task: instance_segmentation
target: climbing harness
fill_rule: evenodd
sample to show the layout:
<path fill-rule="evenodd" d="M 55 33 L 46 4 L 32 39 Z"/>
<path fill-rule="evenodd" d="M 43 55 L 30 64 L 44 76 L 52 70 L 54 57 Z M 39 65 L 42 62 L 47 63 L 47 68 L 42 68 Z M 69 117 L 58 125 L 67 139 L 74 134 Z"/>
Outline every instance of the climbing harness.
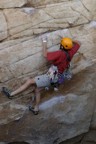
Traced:
<path fill-rule="evenodd" d="M 51 86 L 55 88 L 57 88 L 60 83 L 61 85 L 64 81 L 66 79 L 70 80 L 72 77 L 72 75 L 70 71 L 69 73 L 70 63 L 71 59 L 69 54 L 67 50 L 63 49 L 62 51 L 66 54 L 66 61 L 70 62 L 69 63 L 68 67 L 66 69 L 62 74 L 60 73 L 58 73 L 58 69 L 57 66 L 52 65 L 49 69 L 47 73 L 47 74 L 49 77 Z M 48 91 L 48 88 L 44 88 L 47 89 Z"/>
<path fill-rule="evenodd" d="M 57 66 L 52 65 L 49 69 L 47 73 L 47 75 L 48 75 L 50 79 L 50 83 L 53 84 L 51 83 L 56 83 L 58 80 L 58 71 Z"/>

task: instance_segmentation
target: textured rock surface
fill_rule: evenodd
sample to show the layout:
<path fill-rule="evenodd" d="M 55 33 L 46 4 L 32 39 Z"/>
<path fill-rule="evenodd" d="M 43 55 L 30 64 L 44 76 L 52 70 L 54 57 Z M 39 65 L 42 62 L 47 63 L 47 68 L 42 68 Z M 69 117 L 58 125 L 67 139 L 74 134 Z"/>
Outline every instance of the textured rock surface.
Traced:
<path fill-rule="evenodd" d="M 95 11 L 94 4 L 95 6 L 95 1 L 91 3 L 90 8 L 91 10 L 93 6 L 94 11 L 90 10 L 88 10 L 89 6 L 86 2 L 87 1 L 78 1 L 72 0 L 74 1 L 61 1 L 58 3 L 57 1 L 44 1 L 45 5 L 41 8 L 25 7 L 20 8 L 4 9 L 1 12 L 1 25 L 2 33 L 0 30 L 0 39 L 3 40 L 0 45 L 0 82 L 8 82 L 8 86 L 12 78 L 14 82 L 14 80 L 18 80 L 18 78 L 30 76 L 34 76 L 36 74 L 42 73 L 45 68 L 46 70 L 46 65 L 45 60 L 42 56 L 42 47 L 41 42 L 40 35 L 47 35 L 48 37 L 48 49 L 50 50 L 54 50 L 59 49 L 60 38 L 66 36 L 68 36 L 72 38 L 80 40 L 82 44 L 81 48 L 78 55 L 76 57 L 73 61 L 74 66 L 72 66 L 74 72 L 77 72 L 94 62 L 95 62 L 96 56 L 95 43 L 96 45 L 96 22 L 92 20 L 95 15 Z M 38 7 L 40 1 L 33 1 L 31 2 L 38 3 Z M 25 1 L 20 1 L 20 3 L 27 2 Z M 35 63 L 35 58 L 37 58 L 37 60 Z M 50 5 L 50 2 L 54 3 Z M 43 6 L 43 1 L 42 4 Z"/>
<path fill-rule="evenodd" d="M 50 90 L 49 93 L 43 93 L 42 97 L 42 101 L 40 105 L 40 111 L 39 115 L 35 116 L 30 112 L 27 110 L 23 100 L 21 106 L 20 105 L 20 99 L 14 98 L 15 99 L 6 103 L 10 103 L 8 108 L 7 109 L 3 107 L 2 115 L 3 115 L 2 122 L 3 126 L 0 126 L 0 132 L 2 131 L 2 133 L 0 133 L 0 140 L 4 141 L 6 136 L 6 141 L 16 141 L 17 139 L 21 141 L 27 141 L 31 144 L 37 143 L 38 144 L 40 143 L 45 144 L 54 144 L 52 143 L 58 144 L 63 141 L 81 134 L 87 132 L 89 129 L 94 111 L 94 107 L 96 98 L 95 96 L 96 90 L 95 84 L 96 78 L 95 76 L 96 66 L 94 65 L 79 73 L 69 82 L 68 80 L 65 84 L 66 85 L 62 85 L 58 93 L 54 93 Z M 20 117 L 19 113 L 17 118 L 16 112 L 16 108 L 20 109 L 21 114 L 21 118 L 22 116 L 22 112 L 21 110 L 25 111 L 25 113 L 23 113 L 23 118 L 18 121 Z M 8 117 L 3 113 L 4 109 L 6 111 L 5 112 L 13 110 L 14 114 L 12 118 L 12 113 L 7 113 Z M 3 124 L 13 120 L 17 120 L 13 123 L 8 124 L 10 125 L 5 125 Z M 4 99 L 3 99 L 2 104 L 3 106 L 4 100 Z M 6 119 L 6 122 L 3 120 Z M 9 116 L 10 119 L 8 119 Z M 17 103 L 17 108 L 16 105 Z"/>
<path fill-rule="evenodd" d="M 96 1 L 94 0 L 90 3 L 90 0 L 81 0 L 82 2 L 82 3 L 89 12 L 91 12 L 92 16 L 93 14 L 93 19 L 96 20 L 96 8 L 94 6 L 96 5 Z"/>
<path fill-rule="evenodd" d="M 81 41 L 82 44 L 80 49 L 72 61 L 72 70 L 74 74 L 95 63 L 96 65 L 96 0 L 55 0 L 0 0 L 0 66 L 0 88 L 5 85 L 12 89 L 15 89 L 23 83 L 29 76 L 33 77 L 34 76 L 42 73 L 47 70 L 47 65 L 45 60 L 42 55 L 42 51 L 41 36 L 48 36 L 48 50 L 53 51 L 59 49 L 59 46 L 61 38 L 67 36 Z M 39 141 L 43 144 L 52 143 L 58 143 L 75 136 L 88 131 L 89 127 L 96 129 L 96 117 L 95 98 L 95 94 L 94 89 L 96 89 L 95 78 L 96 80 L 96 68 L 94 64 L 94 67 L 90 67 L 90 71 L 87 70 L 70 83 L 65 84 L 63 88 L 63 93 L 61 88 L 61 93 L 62 97 L 58 100 L 58 97 L 55 98 L 53 92 L 49 92 L 48 97 L 42 100 L 41 108 L 41 112 L 39 116 L 35 117 L 31 116 L 27 110 L 27 105 L 29 101 L 31 94 L 32 89 L 29 89 L 21 95 L 15 97 L 13 101 L 8 100 L 0 93 L 0 125 L 3 125 L 0 128 L 0 139 L 4 141 L 4 137 L 5 138 L 10 141 L 22 138 L 22 140 L 31 139 L 31 144 L 33 144 L 32 139 L 37 139 L 35 143 Z M 12 131 L 12 127 L 10 126 L 4 125 L 14 120 L 16 120 L 23 116 L 27 111 L 28 113 L 27 118 L 26 115 L 20 124 L 16 124 L 14 131 L 15 135 L 13 137 Z M 51 101 L 53 106 L 46 110 L 45 106 Z M 17 125 L 23 127 L 19 131 L 16 129 Z M 56 105 L 52 102 L 54 101 L 57 102 Z M 26 122 L 32 118 L 32 121 Z M 36 133 L 38 133 L 38 138 L 36 137 Z M 45 134 L 45 137 L 43 138 L 42 134 Z M 90 140 L 87 142 L 86 140 L 84 144 L 89 142 Z M 4 131 L 1 130 L 5 127 Z M 24 129 L 24 124 L 26 126 Z M 46 128 L 48 130 L 45 132 Z M 46 143 L 46 138 L 48 140 Z M 53 96 L 53 99 L 50 97 Z M 37 118 L 39 119 L 37 122 Z M 30 129 L 30 125 L 32 126 Z"/>
<path fill-rule="evenodd" d="M 0 12 L 0 41 L 6 38 L 7 38 L 8 34 L 7 29 L 7 24 L 6 19 L 3 12 L 1 10 Z"/>
<path fill-rule="evenodd" d="M 42 47 L 40 38 L 37 37 L 33 39 L 29 39 L 13 40 L 8 41 L 0 44 L 0 63 L 1 67 L 0 72 L 0 81 L 3 82 L 13 79 L 13 81 L 18 78 L 21 77 L 27 77 L 27 75 L 32 76 L 35 74 L 38 74 L 42 72 L 42 69 L 40 69 L 40 67 L 43 68 L 45 66 L 46 68 L 46 64 L 45 60 L 42 55 Z M 89 27 L 93 24 L 91 23 L 85 26 L 79 26 L 75 28 L 66 29 L 60 30 L 54 31 L 56 32 L 51 32 L 48 36 L 48 47 L 50 51 L 52 50 L 59 49 L 60 35 L 64 36 L 77 37 L 79 38 L 77 39 L 82 41 L 82 45 L 80 50 L 73 60 L 72 68 L 75 73 L 79 71 L 92 63 L 96 61 L 96 51 L 95 46 L 96 40 L 95 42 L 96 37 L 95 28 L 91 28 Z M 82 33 L 81 31 L 82 29 Z"/>
<path fill-rule="evenodd" d="M 84 134 L 81 135 L 74 138 L 60 143 L 61 144 L 95 144 L 96 142 L 96 130 L 90 130 L 88 133 Z"/>
<path fill-rule="evenodd" d="M 1 9 L 6 8 L 19 7 L 21 7 L 25 5 L 26 3 L 27 5 L 27 0 L 14 0 L 16 1 L 10 0 L 0 0 L 0 8 L 3 8 Z"/>

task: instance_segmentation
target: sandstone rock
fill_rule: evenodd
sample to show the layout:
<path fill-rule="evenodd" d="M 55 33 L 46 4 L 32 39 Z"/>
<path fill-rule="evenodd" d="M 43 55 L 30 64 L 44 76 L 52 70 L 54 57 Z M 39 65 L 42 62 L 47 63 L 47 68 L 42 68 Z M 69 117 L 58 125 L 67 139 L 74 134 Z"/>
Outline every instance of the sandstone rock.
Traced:
<path fill-rule="evenodd" d="M 49 4 L 53 4 L 51 3 L 55 4 L 54 3 L 66 2 L 66 0 L 58 0 L 60 1 L 56 0 L 43 0 L 45 1 L 39 0 L 34 1 L 36 0 L 28 0 L 29 4 L 35 7 L 37 7 L 44 6 L 45 4 L 45 6 Z"/>
<path fill-rule="evenodd" d="M 92 142 L 92 144 L 96 143 L 96 130 L 90 130 L 89 133 L 86 134 L 83 140 L 82 144 L 87 144 L 87 143 L 91 144 Z"/>
<path fill-rule="evenodd" d="M 85 134 L 82 134 L 78 136 L 67 140 L 60 143 L 58 144 L 81 144 L 82 139 L 84 138 Z"/>
<path fill-rule="evenodd" d="M 27 14 L 29 13 L 24 10 L 26 9 L 19 9 L 13 10 L 15 9 L 9 9 L 11 10 L 6 9 L 5 11 L 4 9 L 4 12 L 6 16 L 8 25 L 9 33 L 11 37 L 18 38 L 26 36 L 31 36 L 33 35 L 36 28 L 35 27 L 37 24 L 38 26 L 40 22 L 41 23 L 45 21 L 47 21 L 50 19 L 50 15 L 49 17 L 47 14 L 45 14 L 43 10 L 39 10 L 39 13 L 37 9 L 34 14 L 34 8 L 33 10 L 32 8 L 33 14 Z M 42 31 L 43 32 L 44 32 L 46 31 L 42 29 L 39 33 Z M 18 20 L 18 24 L 17 22 Z"/>
<path fill-rule="evenodd" d="M 7 38 L 8 33 L 7 30 L 7 22 L 3 12 L 1 10 L 0 13 L 0 41 L 6 38 Z"/>
<path fill-rule="evenodd" d="M 94 113 L 92 118 L 91 127 L 91 128 L 96 129 L 96 106 L 94 106 Z"/>
<path fill-rule="evenodd" d="M 38 70 L 37 74 L 41 73 L 40 72 L 40 66 L 41 68 L 45 66 L 46 66 L 46 62 L 42 55 L 42 48 L 41 37 L 36 37 L 38 38 L 27 39 L 29 40 L 25 39 L 27 38 L 19 40 L 9 41 L 3 44 L 2 42 L 1 46 L 0 55 L 1 62 L 0 60 L 1 68 L 2 69 L 3 65 L 7 65 L 7 69 L 9 69 L 10 76 L 8 75 L 6 78 L 7 70 L 5 73 L 1 74 L 1 80 L 5 81 L 8 77 L 9 76 L 9 80 L 10 78 L 11 74 L 13 78 L 16 77 L 22 77 L 27 74 L 31 74 L 29 75 L 33 76 L 34 71 Z M 90 24 L 86 26 L 79 26 L 75 28 L 66 29 L 44 34 L 44 35 L 41 36 L 46 36 L 47 34 L 48 40 L 48 47 L 49 51 L 53 51 L 59 49 L 59 45 L 61 37 L 67 36 L 68 37 L 72 37 L 81 41 L 82 44 L 80 49 L 73 59 L 72 64 L 72 68 L 74 73 L 76 73 L 95 62 L 96 53 L 95 46 L 95 36 L 96 38 L 95 30 L 92 26 L 90 29 Z M 2 46 L 4 47 L 2 50 Z"/>
<path fill-rule="evenodd" d="M 62 142 L 59 144 L 95 144 L 96 140 L 95 138 L 96 132 L 96 130 L 91 130 L 93 129 L 89 130 L 89 132 L 76 137 Z"/>
<path fill-rule="evenodd" d="M 65 3 L 63 2 L 62 2 L 58 4 L 51 5 L 47 5 L 46 7 L 41 9 L 29 8 L 15 9 L 17 10 L 11 9 L 5 9 L 4 11 L 7 21 L 10 38 L 11 39 L 18 38 L 26 36 L 30 36 L 43 33 L 51 30 L 57 30 L 60 28 L 64 29 L 64 28 L 72 26 L 80 25 L 81 24 L 88 23 L 92 18 L 92 16 L 90 12 L 85 9 L 81 2 L 77 1 L 78 2 L 74 1 L 70 2 L 70 1 Z M 51 10 L 51 14 L 50 12 Z M 18 20 L 18 24 L 17 22 Z"/>
<path fill-rule="evenodd" d="M 95 103 L 95 78 L 96 80 L 95 73 L 95 64 L 94 67 L 87 68 L 86 70 L 76 75 L 72 81 L 68 82 L 62 87 L 60 89 L 59 93 L 51 93 L 51 97 L 50 95 L 50 91 L 48 96 L 48 93 L 44 93 L 44 97 L 45 95 L 48 97 L 43 98 L 43 99 L 40 105 L 40 111 L 39 115 L 35 116 L 30 112 L 27 112 L 24 116 L 22 120 L 18 121 L 18 123 L 14 122 L 13 124 L 6 125 L 2 125 L 2 127 L 0 127 L 0 131 L 2 131 L 2 133 L 0 133 L 0 137 L 3 142 L 5 136 L 7 141 L 11 141 L 13 138 L 15 142 L 19 137 L 21 141 L 25 141 L 26 139 L 30 141 L 32 140 L 36 143 L 52 144 L 54 143 L 58 144 L 63 141 L 86 132 L 89 130 L 90 125 L 92 116 L 94 111 L 93 110 Z M 19 110 L 21 114 L 23 109 L 23 113 L 24 112 L 26 108 L 22 109 L 23 105 L 24 106 L 23 102 L 20 106 L 19 104 L 19 98 L 18 101 L 15 98 L 14 101 L 10 101 L 9 105 L 6 103 L 2 103 L 3 109 L 1 109 L 2 119 L 1 123 L 3 124 L 16 119 L 15 115 L 17 111 L 17 115 Z M 5 107 L 5 113 L 7 109 L 12 112 L 12 114 L 7 112 L 7 116 L 3 111 Z M 3 106 L 7 104 L 7 107 L 5 106 L 6 107 Z M 11 134 L 14 133 L 14 135 Z"/>
<path fill-rule="evenodd" d="M 10 104 L 9 102 L 7 106 L 6 104 L 6 108 L 2 105 L 0 105 L 0 117 L 1 115 L 0 125 L 2 125 L 3 123 L 3 125 L 8 123 L 12 121 L 12 119 L 16 120 L 16 121 L 20 119 L 21 117 L 22 119 L 22 115 L 23 116 L 25 112 L 23 111 L 27 109 L 26 106 L 20 105 L 17 104 L 13 102 L 13 105 L 12 103 Z"/>
<path fill-rule="evenodd" d="M 59 49 L 61 37 L 70 37 L 73 39 L 80 40 L 82 44 L 80 49 L 73 59 L 71 68 L 74 74 L 78 72 L 95 63 L 96 63 L 96 47 L 95 49 L 96 41 L 96 10 L 95 5 L 96 1 L 94 0 L 91 3 L 90 0 L 70 0 L 51 0 L 34 0 L 28 0 L 28 5 L 26 0 L 19 0 L 12 1 L 4 0 L 0 0 L 0 8 L 2 9 L 0 12 L 0 54 L 0 88 L 5 85 L 14 90 L 15 89 L 22 84 L 24 80 L 31 76 L 32 77 L 44 73 L 48 68 L 46 61 L 42 55 L 42 49 L 41 36 L 47 36 L 48 40 L 48 50 L 51 51 L 57 50 Z M 75 136 L 88 131 L 90 126 L 92 128 L 96 128 L 96 112 L 95 108 L 96 80 L 95 72 L 96 70 L 95 65 L 86 70 L 82 73 L 79 73 L 72 82 L 65 83 L 63 87 L 63 93 L 61 88 L 61 95 L 55 94 L 51 91 L 49 94 L 45 92 L 43 97 L 48 95 L 50 97 L 42 99 L 40 107 L 40 112 L 39 116 L 35 117 L 27 111 L 28 113 L 20 123 L 16 124 L 5 126 L 0 127 L 0 131 L 3 131 L 0 134 L 0 140 L 8 140 L 15 140 L 19 139 L 23 141 L 27 138 L 31 143 L 31 144 L 35 143 L 48 144 L 55 144 Z M 29 89 L 25 92 L 17 96 L 11 101 L 7 99 L 4 95 L 0 94 L 0 116 L 1 120 L 0 123 L 1 125 L 6 124 L 14 120 L 18 120 L 27 109 L 26 105 L 28 104 L 29 100 L 32 95 L 32 89 Z M 90 138 L 89 141 L 83 141 L 86 143 L 90 142 Z M 12 131 L 14 126 L 14 132 Z M 15 129 L 19 127 L 19 130 Z"/>
<path fill-rule="evenodd" d="M 8 8 L 17 7 L 21 7 L 25 5 L 26 3 L 27 5 L 27 0 L 14 0 L 16 1 L 10 0 L 0 0 L 0 8 Z"/>
<path fill-rule="evenodd" d="M 13 78 L 14 76 L 14 74 L 10 73 L 10 71 L 6 66 L 2 66 L 2 68 L 0 65 L 0 82 L 3 82 Z"/>
<path fill-rule="evenodd" d="M 88 11 L 92 13 L 94 21 L 95 19 L 96 21 L 96 7 L 93 7 L 96 5 L 96 1 L 94 0 L 90 3 L 90 0 L 82 0 L 82 2 L 84 6 Z"/>

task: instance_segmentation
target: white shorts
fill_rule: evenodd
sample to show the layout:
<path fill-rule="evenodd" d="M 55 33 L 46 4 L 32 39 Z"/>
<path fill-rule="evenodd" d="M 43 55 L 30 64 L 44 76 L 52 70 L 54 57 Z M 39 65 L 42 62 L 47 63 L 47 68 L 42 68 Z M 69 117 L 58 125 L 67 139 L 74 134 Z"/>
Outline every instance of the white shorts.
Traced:
<path fill-rule="evenodd" d="M 50 85 L 50 79 L 48 75 L 46 74 L 43 75 L 37 76 L 36 75 L 35 80 L 36 84 L 38 88 L 43 87 L 49 87 Z"/>

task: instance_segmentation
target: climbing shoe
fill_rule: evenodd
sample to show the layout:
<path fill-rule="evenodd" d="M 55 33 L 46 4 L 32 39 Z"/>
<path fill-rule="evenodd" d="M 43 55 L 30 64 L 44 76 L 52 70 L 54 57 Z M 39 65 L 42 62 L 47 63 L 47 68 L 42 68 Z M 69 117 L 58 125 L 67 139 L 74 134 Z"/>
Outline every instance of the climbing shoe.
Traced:
<path fill-rule="evenodd" d="M 35 109 L 31 106 L 29 106 L 29 110 L 32 112 L 33 112 L 34 115 L 38 115 L 39 111 L 33 110 Z"/>
<path fill-rule="evenodd" d="M 5 87 L 2 87 L 2 91 L 6 97 L 7 96 L 10 100 L 11 99 L 13 98 L 14 97 L 10 95 L 11 93 L 11 91 Z"/>

